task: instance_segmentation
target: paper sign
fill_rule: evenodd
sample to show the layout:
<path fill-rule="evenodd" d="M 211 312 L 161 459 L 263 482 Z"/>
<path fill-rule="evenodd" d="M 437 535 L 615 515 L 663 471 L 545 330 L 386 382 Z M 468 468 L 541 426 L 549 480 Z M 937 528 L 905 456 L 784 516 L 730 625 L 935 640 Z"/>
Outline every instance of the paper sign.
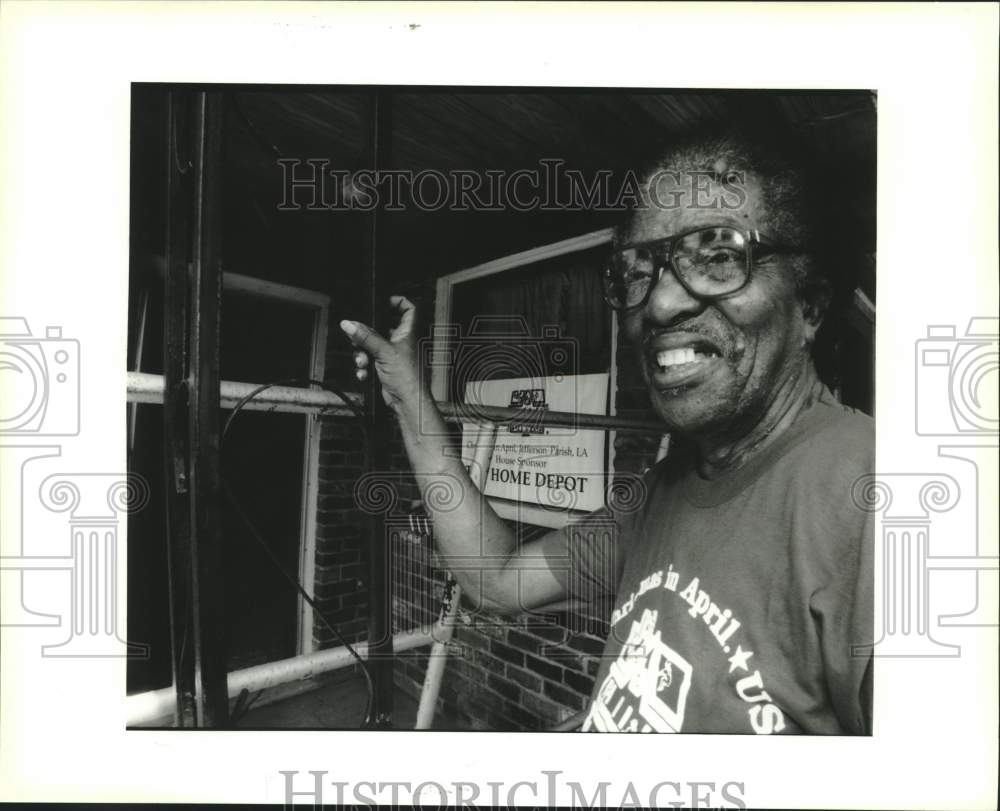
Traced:
<path fill-rule="evenodd" d="M 608 373 L 586 375 L 480 381 L 468 383 L 465 395 L 465 403 L 523 409 L 523 418 L 498 427 L 483 493 L 491 498 L 561 510 L 594 511 L 604 505 L 606 432 L 602 430 L 542 426 L 536 416 L 548 410 L 602 415 L 606 413 Z M 479 427 L 466 423 L 463 427 L 463 462 L 469 467 L 475 454 Z"/>

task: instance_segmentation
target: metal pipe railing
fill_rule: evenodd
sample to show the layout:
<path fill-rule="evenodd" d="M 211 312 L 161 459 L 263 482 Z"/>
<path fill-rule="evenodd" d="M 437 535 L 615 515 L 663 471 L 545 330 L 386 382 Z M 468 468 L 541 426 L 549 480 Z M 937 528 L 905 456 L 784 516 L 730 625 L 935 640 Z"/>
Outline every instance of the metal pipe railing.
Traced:
<path fill-rule="evenodd" d="M 654 421 L 613 416 L 542 410 L 529 412 L 523 409 L 447 402 L 440 402 L 436 404 L 447 422 L 484 425 L 523 421 L 529 416 L 533 425 L 553 427 L 572 427 L 580 429 L 655 433 L 664 434 L 664 424 Z M 351 413 L 339 396 L 324 390 L 279 386 L 275 386 L 262 392 L 246 404 L 246 409 L 292 411 L 311 413 L 319 411 L 347 415 Z M 127 376 L 127 402 L 152 403 L 163 404 L 164 384 L 162 375 L 128 371 Z M 231 407 L 261 384 L 222 380 L 220 396 L 223 407 Z M 355 405 L 363 405 L 363 398 L 361 394 L 346 393 Z"/>
<path fill-rule="evenodd" d="M 261 392 L 243 406 L 249 410 L 274 410 L 307 413 L 323 412 L 349 416 L 353 414 L 338 395 L 325 390 L 284 386 L 273 386 Z M 128 371 L 127 376 L 127 402 L 162 404 L 164 400 L 165 383 L 162 375 Z M 262 384 L 230 381 L 220 381 L 220 400 L 223 407 L 233 407 Z M 363 396 L 348 394 L 349 399 L 357 405 L 363 404 Z"/>
<path fill-rule="evenodd" d="M 309 678 L 352 664 L 357 660 L 343 647 L 338 647 L 242 669 L 227 674 L 228 698 L 236 698 L 242 690 L 255 691 Z M 171 715 L 175 706 L 176 694 L 172 687 L 126 696 L 126 726 L 150 724 Z M 399 652 L 432 644 L 435 638 L 429 633 L 417 630 L 396 634 L 393 638 L 394 651 Z M 366 657 L 368 653 L 368 643 L 361 643 L 354 646 L 359 656 Z"/>
<path fill-rule="evenodd" d="M 531 410 L 505 407 L 445 402 L 438 402 L 437 405 L 446 421 L 481 424 L 516 422 L 526 422 L 529 418 L 532 426 L 567 427 L 582 429 L 646 432 L 664 434 L 664 425 L 660 422 L 604 415 L 543 410 Z"/>
<path fill-rule="evenodd" d="M 450 571 L 445 574 L 448 582 L 445 602 L 442 608 L 436 628 L 436 639 L 429 656 L 419 703 L 415 729 L 431 729 L 448 654 L 448 644 L 453 634 L 461 595 L 461 588 L 454 582 Z M 479 429 L 476 439 L 474 457 L 469 471 L 477 488 L 482 492 L 485 488 L 487 476 L 494 450 L 497 430 L 495 425 L 488 425 Z"/>

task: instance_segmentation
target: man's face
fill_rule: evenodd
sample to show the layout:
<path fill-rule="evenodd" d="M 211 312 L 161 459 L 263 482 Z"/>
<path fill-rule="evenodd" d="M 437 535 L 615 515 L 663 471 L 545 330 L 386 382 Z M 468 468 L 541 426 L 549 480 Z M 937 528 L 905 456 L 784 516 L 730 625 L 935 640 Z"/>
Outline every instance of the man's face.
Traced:
<path fill-rule="evenodd" d="M 808 346 L 816 327 L 806 320 L 796 294 L 794 273 L 788 256 L 775 255 L 756 260 L 750 281 L 741 291 L 722 299 L 704 302 L 691 296 L 668 269 L 652 289 L 647 304 L 623 313 L 624 332 L 636 347 L 654 407 L 672 430 L 693 435 L 723 435 L 738 438 L 762 417 L 783 384 L 808 361 Z M 679 203 L 668 208 L 649 207 L 636 213 L 625 238 L 630 243 L 659 239 L 703 226 L 727 225 L 769 233 L 770 220 L 757 177 L 747 172 L 744 203 L 736 209 L 693 207 L 691 195 L 681 182 L 675 199 Z M 713 187 L 709 200 L 720 196 L 721 190 Z"/>

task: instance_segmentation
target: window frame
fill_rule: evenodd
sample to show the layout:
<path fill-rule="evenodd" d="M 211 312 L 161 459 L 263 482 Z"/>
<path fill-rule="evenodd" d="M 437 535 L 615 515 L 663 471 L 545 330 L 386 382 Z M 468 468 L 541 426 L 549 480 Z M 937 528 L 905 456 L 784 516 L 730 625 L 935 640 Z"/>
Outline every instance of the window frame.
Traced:
<path fill-rule="evenodd" d="M 434 324 L 432 350 L 435 359 L 447 358 L 447 338 L 445 326 L 452 323 L 453 292 L 457 285 L 516 270 L 538 262 L 612 243 L 615 230 L 609 227 L 509 255 L 439 277 L 436 282 Z M 611 338 L 609 380 L 608 384 L 609 416 L 616 415 L 617 377 L 618 313 L 611 309 Z M 431 393 L 437 402 L 446 402 L 448 395 L 448 377 L 451 367 L 450 363 L 439 364 L 435 361 L 431 370 Z M 523 520 L 534 524 L 533 518 L 546 518 L 544 526 L 551 526 L 551 511 L 519 501 L 519 513 Z M 615 471 L 615 440 L 618 432 L 609 429 L 607 440 L 607 461 L 606 474 L 609 482 Z M 567 522 L 576 514 L 566 513 Z"/>
<path fill-rule="evenodd" d="M 302 497 L 300 507 L 300 519 L 298 580 L 305 586 L 314 591 L 321 430 L 318 409 L 291 403 L 270 403 L 257 407 L 251 402 L 246 405 L 247 409 L 269 412 L 302 414 L 306 418 L 303 439 Z M 301 306 L 312 311 L 313 326 L 308 365 L 310 379 L 324 380 L 331 296 L 319 292 L 228 271 L 222 274 L 222 287 L 225 292 L 252 296 Z M 299 594 L 296 612 L 296 651 L 298 655 L 315 651 L 313 611 Z M 141 352 L 147 327 L 146 306 L 141 308 L 137 342 L 136 371 L 141 371 Z M 126 397 L 132 411 L 130 432 L 134 432 L 135 409 L 139 403 L 156 401 L 130 394 Z M 221 384 L 246 381 L 220 381 Z M 251 381 L 261 384 L 268 381 Z"/>

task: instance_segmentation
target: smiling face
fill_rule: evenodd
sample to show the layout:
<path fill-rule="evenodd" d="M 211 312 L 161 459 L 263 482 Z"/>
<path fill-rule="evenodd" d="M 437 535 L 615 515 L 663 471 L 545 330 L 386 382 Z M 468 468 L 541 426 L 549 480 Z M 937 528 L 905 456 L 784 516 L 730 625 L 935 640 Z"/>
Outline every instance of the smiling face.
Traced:
<path fill-rule="evenodd" d="M 668 269 L 654 286 L 645 305 L 623 312 L 623 329 L 637 350 L 654 407 L 672 430 L 689 435 L 740 438 L 761 422 L 782 391 L 788 388 L 810 362 L 809 347 L 817 326 L 808 320 L 796 293 L 795 273 L 790 255 L 756 256 L 749 284 L 728 297 L 707 302 L 691 296 Z M 690 187 L 685 191 L 681 183 L 674 198 L 678 203 L 667 208 L 652 206 L 636 213 L 623 237 L 626 244 L 659 239 L 700 227 L 721 226 L 760 230 L 762 234 L 777 238 L 775 219 L 767 209 L 759 177 L 746 173 L 742 204 L 736 209 L 695 207 Z M 722 188 L 711 189 L 718 196 Z M 706 196 L 698 191 L 699 202 Z"/>

